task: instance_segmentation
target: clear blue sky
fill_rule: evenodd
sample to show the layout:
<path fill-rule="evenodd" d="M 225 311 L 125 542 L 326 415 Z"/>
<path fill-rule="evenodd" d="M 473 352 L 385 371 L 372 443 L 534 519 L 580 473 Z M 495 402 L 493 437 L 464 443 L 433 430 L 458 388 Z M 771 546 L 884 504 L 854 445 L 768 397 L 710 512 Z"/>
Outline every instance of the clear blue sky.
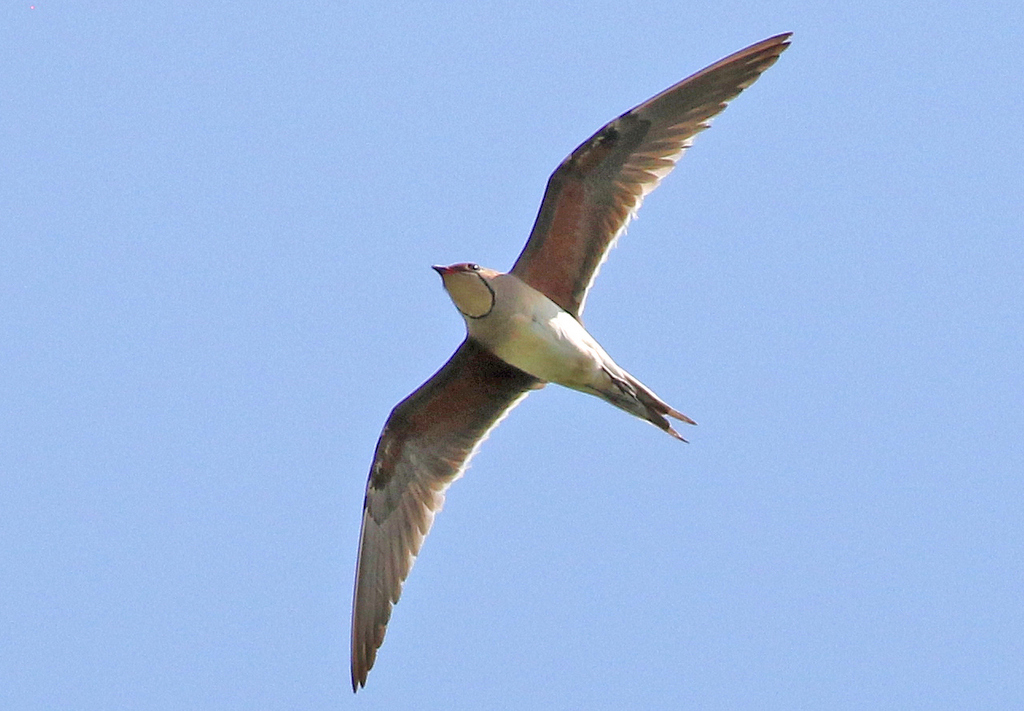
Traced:
<path fill-rule="evenodd" d="M 1024 8 L 1018 0 L 985 3 L 843 2 L 422 3 L 62 3 L 5 2 L 0 12 L 0 700 L 5 710 L 116 709 L 1007 709 L 1024 707 Z M 648 202 L 605 266 L 588 302 L 586 325 L 621 364 L 699 423 L 686 446 L 596 399 L 552 387 L 531 396 L 497 430 L 450 495 L 410 579 L 366 689 L 353 698 L 348 677 L 350 598 L 363 491 L 374 444 L 391 407 L 439 367 L 462 339 L 463 325 L 428 265 L 468 260 L 505 270 L 524 244 L 549 174 L 568 152 L 609 119 L 718 58 L 777 32 L 795 31 L 792 48 L 707 131 Z"/>

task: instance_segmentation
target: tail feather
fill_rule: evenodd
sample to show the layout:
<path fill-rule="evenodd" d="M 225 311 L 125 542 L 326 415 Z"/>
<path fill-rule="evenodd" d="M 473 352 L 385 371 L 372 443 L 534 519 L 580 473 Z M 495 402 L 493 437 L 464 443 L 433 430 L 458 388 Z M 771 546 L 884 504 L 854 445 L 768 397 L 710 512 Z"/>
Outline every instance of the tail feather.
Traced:
<path fill-rule="evenodd" d="M 671 407 L 635 378 L 624 371 L 619 375 L 604 369 L 614 387 L 593 392 L 611 404 L 653 424 L 672 436 L 684 442 L 687 442 L 671 425 L 665 416 L 671 417 L 691 425 L 696 425 L 695 421 Z"/>

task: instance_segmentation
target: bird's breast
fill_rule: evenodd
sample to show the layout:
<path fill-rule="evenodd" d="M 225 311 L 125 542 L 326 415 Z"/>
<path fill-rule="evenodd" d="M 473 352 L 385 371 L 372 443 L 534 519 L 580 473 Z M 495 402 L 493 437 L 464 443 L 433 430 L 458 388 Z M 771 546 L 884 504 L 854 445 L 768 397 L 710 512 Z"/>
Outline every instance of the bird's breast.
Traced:
<path fill-rule="evenodd" d="M 607 356 L 601 347 L 577 320 L 545 296 L 512 275 L 503 275 L 491 281 L 497 295 L 493 312 L 483 319 L 467 319 L 470 335 L 504 361 L 536 377 L 571 387 L 577 387 L 591 382 Z"/>

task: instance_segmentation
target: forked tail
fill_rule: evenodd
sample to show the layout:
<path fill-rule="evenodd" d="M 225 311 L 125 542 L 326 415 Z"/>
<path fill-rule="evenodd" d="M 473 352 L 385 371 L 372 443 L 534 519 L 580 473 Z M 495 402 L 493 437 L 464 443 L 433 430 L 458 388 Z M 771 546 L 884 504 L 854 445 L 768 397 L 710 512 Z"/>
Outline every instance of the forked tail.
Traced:
<path fill-rule="evenodd" d="M 693 420 L 671 407 L 635 378 L 624 371 L 619 375 L 606 368 L 602 368 L 612 383 L 610 388 L 594 391 L 594 393 L 611 404 L 653 424 L 677 439 L 687 442 L 670 424 L 667 417 L 671 417 L 691 425 L 697 425 Z"/>

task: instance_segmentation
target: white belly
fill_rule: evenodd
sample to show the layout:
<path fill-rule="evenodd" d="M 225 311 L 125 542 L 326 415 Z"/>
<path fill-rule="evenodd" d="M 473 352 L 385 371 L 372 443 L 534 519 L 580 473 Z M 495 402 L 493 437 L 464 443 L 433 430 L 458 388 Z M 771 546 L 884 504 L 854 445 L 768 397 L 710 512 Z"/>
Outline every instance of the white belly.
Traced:
<path fill-rule="evenodd" d="M 503 360 L 540 379 L 578 389 L 588 389 L 606 378 L 602 366 L 607 365 L 617 368 L 602 348 L 577 320 L 546 297 L 511 275 L 503 275 L 492 282 L 496 292 L 496 303 L 492 313 L 481 319 L 466 319 L 470 334 Z"/>

